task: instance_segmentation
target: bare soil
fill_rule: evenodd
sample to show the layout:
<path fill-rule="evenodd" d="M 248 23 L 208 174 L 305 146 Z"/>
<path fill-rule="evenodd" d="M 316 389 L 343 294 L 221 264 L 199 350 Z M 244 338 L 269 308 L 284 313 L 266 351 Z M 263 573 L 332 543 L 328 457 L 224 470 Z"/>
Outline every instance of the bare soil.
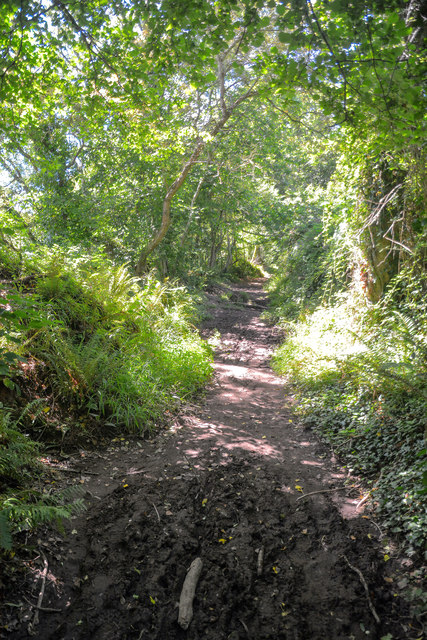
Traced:
<path fill-rule="evenodd" d="M 24 577 L 17 577 L 6 594 L 7 638 L 51 640 L 341 640 L 418 638 L 419 630 L 409 625 L 407 608 L 396 587 L 400 566 L 397 560 L 385 561 L 381 530 L 361 500 L 363 494 L 357 480 L 348 476 L 328 449 L 294 419 L 292 406 L 295 399 L 269 367 L 271 352 L 282 336 L 259 318 L 266 301 L 260 280 L 249 284 L 230 287 L 228 302 L 211 293 L 209 315 L 202 330 L 206 337 L 221 333 L 215 359 L 215 379 L 202 402 L 149 440 L 117 439 L 104 451 L 80 451 L 79 455 L 61 462 L 69 470 L 58 475 L 58 482 L 80 482 L 87 490 L 88 510 L 71 522 L 66 538 L 50 532 L 37 541 Z M 202 558 L 203 566 L 193 605 L 194 616 L 186 632 L 178 624 L 178 604 L 184 579 L 193 559 Z M 44 592 L 40 610 L 35 609 L 43 583 Z M 31 627 L 37 610 L 39 622 Z M 48 570 L 44 583 L 42 569 Z"/>

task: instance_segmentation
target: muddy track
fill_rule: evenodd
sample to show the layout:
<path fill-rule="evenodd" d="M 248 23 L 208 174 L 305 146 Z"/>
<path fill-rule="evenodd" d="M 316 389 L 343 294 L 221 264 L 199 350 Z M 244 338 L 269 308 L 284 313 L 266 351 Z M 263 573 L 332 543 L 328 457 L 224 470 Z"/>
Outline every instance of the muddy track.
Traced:
<path fill-rule="evenodd" d="M 378 526 L 359 505 L 360 491 L 354 478 L 350 480 L 322 444 L 308 431 L 297 425 L 292 413 L 293 398 L 285 394 L 282 383 L 269 368 L 270 352 L 281 336 L 259 319 L 265 299 L 260 282 L 231 288 L 231 301 L 218 306 L 217 296 L 211 295 L 210 317 L 205 321 L 203 331 L 207 337 L 217 331 L 222 335 L 216 354 L 216 376 L 203 404 L 178 420 L 172 427 L 148 441 L 119 440 L 104 452 L 84 453 L 74 464 L 89 495 L 89 510 L 73 522 L 65 541 L 54 535 L 38 543 L 48 560 L 49 570 L 42 606 L 59 612 L 40 610 L 34 637 L 45 640 L 181 640 L 338 640 L 379 639 L 391 632 L 393 640 L 414 637 L 404 624 L 405 608 L 391 581 L 392 564 L 384 562 Z M 194 617 L 186 632 L 177 625 L 179 596 L 188 568 L 196 556 L 202 559 L 203 567 L 194 602 Z M 36 574 L 33 584 L 27 584 L 21 612 L 7 637 L 26 638 L 34 610 L 24 602 L 36 602 L 41 582 Z M 33 561 L 33 569 L 42 566 L 40 559 Z"/>

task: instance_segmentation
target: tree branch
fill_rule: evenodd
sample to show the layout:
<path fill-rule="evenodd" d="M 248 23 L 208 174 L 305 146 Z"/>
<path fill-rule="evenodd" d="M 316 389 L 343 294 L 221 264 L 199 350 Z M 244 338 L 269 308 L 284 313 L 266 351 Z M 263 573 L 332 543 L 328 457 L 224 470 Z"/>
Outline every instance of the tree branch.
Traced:
<path fill-rule="evenodd" d="M 188 160 L 184 165 L 179 175 L 168 189 L 163 202 L 161 223 L 157 232 L 147 245 L 142 251 L 135 268 L 135 272 L 139 277 L 144 273 L 148 256 L 160 245 L 166 235 L 171 224 L 171 204 L 173 198 L 182 186 L 190 172 L 196 163 L 207 144 L 207 139 L 201 139 L 198 140 L 192 154 Z M 246 92 L 238 98 L 228 107 L 223 115 L 210 132 L 210 137 L 215 137 L 222 129 L 233 113 L 242 102 L 256 95 L 254 88 L 259 81 L 259 77 L 257 77 Z"/>
<path fill-rule="evenodd" d="M 78 158 L 81 154 L 86 148 L 86 146 L 84 142 L 83 142 L 74 155 L 70 161 L 71 162 L 66 163 L 65 168 L 67 170 L 71 168 L 74 165 Z"/>
<path fill-rule="evenodd" d="M 225 76 L 224 61 L 224 57 L 217 55 L 218 75 L 218 81 L 220 97 L 220 103 L 223 116 L 227 113 L 227 110 L 225 98 Z"/>
<path fill-rule="evenodd" d="M 16 65 L 19 59 L 22 52 L 23 44 L 24 29 L 23 22 L 23 4 L 22 0 L 21 1 L 21 5 L 19 14 L 20 30 L 20 41 L 18 49 L 15 57 L 9 65 L 5 69 L 1 75 L 1 84 L 4 80 L 9 71 Z M 9 52 L 9 46 L 8 49 Z"/>
<path fill-rule="evenodd" d="M 313 128 L 304 123 L 303 121 L 293 117 L 288 112 L 281 108 L 270 98 L 265 98 L 273 107 L 275 109 L 287 117 L 290 121 L 299 125 L 316 134 L 326 138 L 328 137 L 323 132 Z"/>
<path fill-rule="evenodd" d="M 200 178 L 195 191 L 192 198 L 190 207 L 190 211 L 186 226 L 180 240 L 180 247 L 182 248 L 188 235 L 191 224 L 193 219 L 195 206 L 195 202 L 197 198 L 203 184 L 206 175 L 202 175 Z"/>
<path fill-rule="evenodd" d="M 91 55 L 96 54 L 109 70 L 118 76 L 118 72 L 108 60 L 101 54 L 99 46 L 95 39 L 80 26 L 68 9 L 61 0 L 54 0 L 52 5 L 60 10 L 65 18 L 70 24 L 74 30 L 81 38 L 86 48 Z"/>
<path fill-rule="evenodd" d="M 29 189 L 23 176 L 19 168 L 9 164 L 9 162 L 5 160 L 5 158 L 0 156 L 0 164 L 12 177 L 14 182 L 18 182 L 23 188 L 25 192 L 29 193 Z"/>

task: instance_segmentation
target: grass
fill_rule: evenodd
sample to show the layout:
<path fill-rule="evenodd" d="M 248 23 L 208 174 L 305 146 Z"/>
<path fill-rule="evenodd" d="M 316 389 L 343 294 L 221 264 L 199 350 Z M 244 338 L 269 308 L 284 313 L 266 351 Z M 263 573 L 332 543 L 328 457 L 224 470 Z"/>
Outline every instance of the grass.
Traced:
<path fill-rule="evenodd" d="M 92 420 L 107 421 L 119 430 L 142 432 L 163 421 L 165 412 L 175 408 L 191 394 L 200 390 L 211 375 L 211 350 L 201 339 L 192 323 L 195 319 L 195 305 L 184 287 L 172 282 L 161 283 L 152 276 L 147 276 L 142 286 L 125 268 L 106 263 L 95 269 L 89 259 L 85 262 L 63 264 L 60 273 L 47 273 L 35 278 L 36 283 L 31 293 L 34 306 L 31 313 L 39 322 L 38 328 L 29 328 L 15 307 L 14 339 L 19 338 L 18 354 L 30 361 L 33 380 L 37 379 L 39 394 L 44 398 L 50 419 L 54 414 L 56 406 L 66 405 L 66 411 L 79 417 L 90 414 Z M 29 382 L 29 366 L 13 367 L 12 383 L 18 386 Z M 80 427 L 77 421 L 74 425 L 74 436 Z"/>

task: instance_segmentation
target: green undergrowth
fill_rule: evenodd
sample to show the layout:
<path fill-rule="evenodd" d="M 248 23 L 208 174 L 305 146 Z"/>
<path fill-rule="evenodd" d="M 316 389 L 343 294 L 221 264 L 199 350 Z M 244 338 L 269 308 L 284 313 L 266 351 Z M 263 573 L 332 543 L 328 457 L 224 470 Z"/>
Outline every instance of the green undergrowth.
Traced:
<path fill-rule="evenodd" d="M 298 230 L 298 242 L 292 238 L 292 246 L 283 253 L 267 285 L 269 294 L 270 306 L 264 316 L 272 321 L 277 322 L 284 318 L 288 320 L 295 320 L 302 312 L 315 309 L 323 297 L 324 287 L 327 271 L 327 251 L 321 240 L 321 227 L 319 221 L 304 221 L 305 228 Z"/>
<path fill-rule="evenodd" d="M 63 503 L 55 504 L 36 492 L 30 481 L 40 470 L 38 458 L 46 443 L 58 446 L 125 433 L 142 434 L 166 422 L 191 395 L 202 389 L 212 373 L 212 355 L 210 347 L 201 340 L 194 324 L 197 320 L 195 301 L 184 287 L 175 282 L 160 281 L 151 273 L 141 280 L 132 276 L 126 267 L 114 265 L 105 259 L 81 255 L 77 250 L 46 252 L 39 249 L 37 253 L 31 253 L 17 266 L 3 258 L 2 271 L 3 281 L 0 304 L 0 479 L 2 486 L 0 498 L 0 540 L 5 547 L 11 544 L 6 525 L 9 520 L 17 530 L 25 521 L 28 526 L 68 515 Z M 32 515 L 24 515 L 28 506 Z"/>
<path fill-rule="evenodd" d="M 12 411 L 0 405 L 0 478 L 1 482 L 0 505 L 0 548 L 9 552 L 12 548 L 13 536 L 21 532 L 31 530 L 42 524 L 54 524 L 62 529 L 62 521 L 82 511 L 85 507 L 82 496 L 84 490 L 79 486 L 72 486 L 61 492 L 52 493 L 43 489 L 43 465 L 40 458 L 41 445 L 30 439 L 22 427 L 27 413 L 36 407 L 27 407 L 18 418 L 13 418 Z"/>
<path fill-rule="evenodd" d="M 427 461 L 426 436 L 427 395 L 427 319 L 421 299 L 418 310 L 415 304 L 398 312 L 383 302 L 358 313 L 350 298 L 343 298 L 338 304 L 319 308 L 305 319 L 287 324 L 287 339 L 274 355 L 274 368 L 296 385 L 299 398 L 297 409 L 302 422 L 309 425 L 334 448 L 350 472 L 363 476 L 370 489 L 371 499 L 389 532 L 403 541 L 408 553 L 419 553 L 425 548 L 427 524 Z"/>
<path fill-rule="evenodd" d="M 265 273 L 261 267 L 253 262 L 249 260 L 243 255 L 238 255 L 228 270 L 226 275 L 227 275 L 233 279 L 260 278 L 265 277 Z"/>
<path fill-rule="evenodd" d="M 20 292 L 21 301 L 13 291 L 8 313 L 9 333 L 3 339 L 3 350 L 12 350 L 24 360 L 20 367 L 11 365 L 9 379 L 19 389 L 31 383 L 38 385 L 38 398 L 45 402 L 44 413 L 52 416 L 58 404 L 75 416 L 96 421 L 107 421 L 118 430 L 141 432 L 152 427 L 167 412 L 176 407 L 191 394 L 200 389 L 211 375 L 211 353 L 199 336 L 193 324 L 195 320 L 195 304 L 185 288 L 174 282 L 161 282 L 152 275 L 147 275 L 141 283 L 122 266 L 118 267 L 105 261 L 97 263 L 87 258 L 59 255 L 46 262 L 44 271 L 35 274 L 27 293 Z M 31 301 L 31 318 L 22 314 L 27 296 Z M 81 423 L 69 428 L 80 429 Z M 8 336 L 15 340 L 8 345 Z"/>

